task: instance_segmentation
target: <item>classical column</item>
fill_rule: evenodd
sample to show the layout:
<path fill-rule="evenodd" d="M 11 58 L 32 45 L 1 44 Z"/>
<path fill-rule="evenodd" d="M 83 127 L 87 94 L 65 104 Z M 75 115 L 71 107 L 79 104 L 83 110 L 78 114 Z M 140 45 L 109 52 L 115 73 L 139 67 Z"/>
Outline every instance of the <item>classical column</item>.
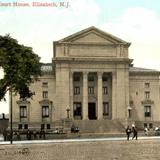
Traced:
<path fill-rule="evenodd" d="M 99 72 L 97 73 L 98 77 L 98 90 L 97 91 L 98 95 L 97 99 L 98 97 L 98 117 L 96 118 L 101 119 L 103 119 L 103 102 L 102 87 L 102 77 L 103 73 L 101 72 Z"/>
<path fill-rule="evenodd" d="M 83 72 L 83 99 L 82 110 L 82 114 L 83 120 L 86 119 L 88 119 L 88 72 Z"/>
<path fill-rule="evenodd" d="M 70 107 L 69 105 L 70 111 L 70 117 L 73 118 L 74 118 L 73 115 L 74 117 L 73 112 L 74 112 L 73 107 L 73 78 L 74 72 L 71 71 L 70 74 L 70 83 L 69 81 L 70 85 L 70 93 L 69 91 L 70 95 Z"/>
<path fill-rule="evenodd" d="M 117 117 L 117 93 L 116 95 L 117 91 L 117 79 L 116 81 L 117 75 L 116 77 L 116 72 L 112 72 L 112 119 L 116 119 Z"/>

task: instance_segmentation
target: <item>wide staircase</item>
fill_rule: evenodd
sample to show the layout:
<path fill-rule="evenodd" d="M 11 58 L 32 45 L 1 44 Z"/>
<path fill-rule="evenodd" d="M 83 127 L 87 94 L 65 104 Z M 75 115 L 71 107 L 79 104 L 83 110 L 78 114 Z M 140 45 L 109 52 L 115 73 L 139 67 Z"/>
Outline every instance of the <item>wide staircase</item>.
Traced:
<path fill-rule="evenodd" d="M 75 126 L 79 127 L 81 133 L 121 133 L 125 131 L 125 127 L 124 126 L 120 121 L 116 120 L 82 120 L 84 121 L 80 120 L 74 120 L 73 122 Z"/>
<path fill-rule="evenodd" d="M 75 120 L 69 119 L 65 118 L 67 119 L 62 119 L 54 124 L 56 128 L 63 128 L 64 132 L 69 133 L 71 130 L 71 126 L 73 125 L 79 128 L 80 133 L 124 133 L 125 131 L 125 127 L 123 123 L 118 120 Z"/>

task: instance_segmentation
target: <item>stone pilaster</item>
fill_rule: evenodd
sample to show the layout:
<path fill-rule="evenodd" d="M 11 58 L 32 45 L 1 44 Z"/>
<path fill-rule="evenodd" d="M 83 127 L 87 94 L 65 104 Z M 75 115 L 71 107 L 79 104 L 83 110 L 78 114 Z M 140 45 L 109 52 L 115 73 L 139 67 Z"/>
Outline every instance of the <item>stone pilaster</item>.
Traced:
<path fill-rule="evenodd" d="M 116 82 L 117 84 L 116 79 L 116 72 L 112 72 L 112 119 L 116 119 L 117 117 L 117 93 L 116 95 L 117 90 L 117 86 Z"/>
<path fill-rule="evenodd" d="M 102 87 L 102 77 L 103 73 L 101 72 L 99 72 L 97 73 L 98 77 L 98 91 L 97 89 L 98 94 L 97 92 L 98 98 L 97 96 L 98 100 L 98 117 L 96 118 L 101 119 L 103 119 L 103 104 L 102 106 L 103 102 Z"/>
<path fill-rule="evenodd" d="M 83 100 L 82 109 L 82 113 L 83 115 L 82 114 L 83 120 L 85 119 L 88 119 L 88 72 L 83 72 Z"/>
<path fill-rule="evenodd" d="M 69 81 L 70 85 L 70 93 L 69 91 L 70 95 L 70 108 L 69 106 L 70 110 L 70 118 L 73 118 L 73 111 L 74 113 L 73 108 L 73 78 L 74 72 L 71 71 L 70 74 L 70 83 Z"/>

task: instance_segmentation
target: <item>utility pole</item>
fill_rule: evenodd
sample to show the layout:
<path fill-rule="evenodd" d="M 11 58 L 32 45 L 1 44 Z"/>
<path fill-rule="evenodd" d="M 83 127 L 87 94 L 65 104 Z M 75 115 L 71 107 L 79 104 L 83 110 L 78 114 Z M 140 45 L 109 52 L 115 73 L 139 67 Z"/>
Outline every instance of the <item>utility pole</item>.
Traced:
<path fill-rule="evenodd" d="M 12 121 L 12 87 L 10 87 L 10 144 L 14 143 L 13 142 L 13 134 Z"/>

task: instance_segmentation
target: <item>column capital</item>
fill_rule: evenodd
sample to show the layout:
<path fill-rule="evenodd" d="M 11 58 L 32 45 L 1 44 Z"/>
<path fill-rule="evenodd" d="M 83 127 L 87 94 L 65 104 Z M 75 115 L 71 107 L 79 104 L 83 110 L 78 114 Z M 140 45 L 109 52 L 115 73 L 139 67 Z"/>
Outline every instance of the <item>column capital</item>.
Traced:
<path fill-rule="evenodd" d="M 98 72 L 97 73 L 98 77 L 102 77 L 104 72 L 100 71 Z"/>
<path fill-rule="evenodd" d="M 87 78 L 89 72 L 87 71 L 83 71 L 82 74 L 83 72 L 83 77 L 86 78 Z"/>
<path fill-rule="evenodd" d="M 74 71 L 70 71 L 70 75 L 73 75 L 75 72 Z"/>

